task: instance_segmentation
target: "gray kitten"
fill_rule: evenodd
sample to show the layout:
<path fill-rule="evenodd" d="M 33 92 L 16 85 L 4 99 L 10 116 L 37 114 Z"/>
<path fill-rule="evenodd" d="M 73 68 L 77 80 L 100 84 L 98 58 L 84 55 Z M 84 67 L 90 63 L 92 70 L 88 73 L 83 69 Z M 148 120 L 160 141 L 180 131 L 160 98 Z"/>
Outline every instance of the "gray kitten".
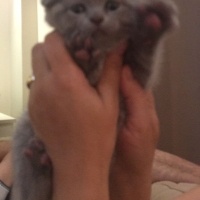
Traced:
<path fill-rule="evenodd" d="M 144 88 L 151 88 L 156 82 L 159 70 L 159 56 L 164 36 L 178 24 L 177 13 L 175 5 L 169 0 L 41 0 L 46 10 L 46 18 L 49 24 L 55 28 L 64 38 L 66 45 L 74 59 L 83 70 L 91 85 L 95 86 L 100 78 L 103 64 L 106 54 L 115 47 L 123 39 L 128 40 L 128 47 L 124 57 L 124 64 L 128 64 L 134 72 L 134 75 Z M 16 200 L 51 200 L 52 187 L 51 183 L 52 173 L 51 163 L 46 154 L 44 145 L 36 138 L 28 116 L 27 111 L 22 118 L 17 128 L 14 138 L 14 171 L 15 176 L 11 199 Z"/>

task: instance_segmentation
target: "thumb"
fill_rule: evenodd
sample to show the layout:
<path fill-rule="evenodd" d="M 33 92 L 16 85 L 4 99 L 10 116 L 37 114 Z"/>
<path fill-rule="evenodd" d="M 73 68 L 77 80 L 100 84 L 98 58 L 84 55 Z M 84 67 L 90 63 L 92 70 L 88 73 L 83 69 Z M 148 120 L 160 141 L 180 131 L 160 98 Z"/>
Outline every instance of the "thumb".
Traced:
<path fill-rule="evenodd" d="M 156 109 L 154 99 L 151 91 L 145 90 L 134 77 L 133 73 L 130 68 L 131 67 L 125 66 L 122 71 L 121 90 L 124 100 L 128 117 L 134 119 L 135 117 L 133 116 L 137 116 L 137 118 L 139 118 L 144 119 L 148 109 L 152 113 L 154 113 Z"/>
<path fill-rule="evenodd" d="M 142 87 L 134 77 L 134 75 L 129 66 L 124 66 L 122 72 L 121 87 L 121 91 L 124 98 L 125 103 L 128 116 L 136 115 L 136 113 L 140 113 L 138 114 L 144 113 L 140 111 L 146 108 L 144 108 L 144 107 L 147 95 L 146 94 L 146 90 L 142 88 Z"/>
<path fill-rule="evenodd" d="M 108 54 L 106 58 L 104 63 L 102 76 L 98 85 L 97 88 L 98 91 L 103 100 L 107 100 L 112 102 L 114 98 L 115 100 L 118 98 L 119 92 L 119 86 L 121 74 L 121 71 L 123 63 L 123 55 L 127 46 L 125 41 L 122 41 L 117 47 Z"/>

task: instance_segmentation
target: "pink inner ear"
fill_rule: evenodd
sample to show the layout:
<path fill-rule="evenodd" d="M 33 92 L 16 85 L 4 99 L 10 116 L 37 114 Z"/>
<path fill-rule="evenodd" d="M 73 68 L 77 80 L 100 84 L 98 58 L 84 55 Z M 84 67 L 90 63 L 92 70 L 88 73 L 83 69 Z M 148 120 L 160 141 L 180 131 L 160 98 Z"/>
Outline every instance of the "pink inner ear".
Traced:
<path fill-rule="evenodd" d="M 152 29 L 156 32 L 160 31 L 160 30 L 162 27 L 162 23 L 158 15 L 154 13 L 152 13 L 148 15 L 145 21 L 145 25 L 148 27 L 154 28 Z"/>

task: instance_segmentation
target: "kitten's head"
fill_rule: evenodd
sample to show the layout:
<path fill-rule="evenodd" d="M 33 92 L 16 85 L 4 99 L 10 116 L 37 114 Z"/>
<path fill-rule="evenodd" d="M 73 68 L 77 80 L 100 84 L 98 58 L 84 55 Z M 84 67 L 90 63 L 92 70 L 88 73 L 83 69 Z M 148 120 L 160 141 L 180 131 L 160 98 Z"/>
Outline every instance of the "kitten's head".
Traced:
<path fill-rule="evenodd" d="M 126 1 L 131 1 L 137 3 L 141 2 L 143 0 L 79 0 L 41 0 L 46 9 L 46 17 L 47 21 L 61 33 L 64 37 L 66 41 L 69 45 L 85 40 L 85 38 L 91 37 L 95 40 L 95 44 L 96 48 L 102 48 L 100 47 L 108 48 L 110 47 L 122 38 L 126 38 L 128 30 L 135 19 L 133 9 L 131 9 L 130 4 Z"/>

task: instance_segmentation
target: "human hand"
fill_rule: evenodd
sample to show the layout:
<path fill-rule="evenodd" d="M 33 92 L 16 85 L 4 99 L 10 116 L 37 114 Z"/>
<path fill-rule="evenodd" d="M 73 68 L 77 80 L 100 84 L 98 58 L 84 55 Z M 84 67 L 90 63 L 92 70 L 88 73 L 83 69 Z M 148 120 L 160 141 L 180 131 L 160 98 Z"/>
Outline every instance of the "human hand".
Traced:
<path fill-rule="evenodd" d="M 129 67 L 124 67 L 122 74 L 121 88 L 125 101 L 126 108 L 128 112 L 126 122 L 123 128 L 119 134 L 117 142 L 115 159 L 111 171 L 111 177 L 110 181 L 111 193 L 111 199 L 130 200 L 134 198 L 138 200 L 149 199 L 151 186 L 152 164 L 155 150 L 159 134 L 159 125 L 158 120 L 155 109 L 153 97 L 150 91 L 144 90 L 133 77 Z"/>
<path fill-rule="evenodd" d="M 29 109 L 31 120 L 38 136 L 45 144 L 48 153 L 52 159 L 55 176 L 58 181 L 67 176 L 67 184 L 71 186 L 75 180 L 74 188 L 82 187 L 85 183 L 85 180 L 91 183 L 89 188 L 97 182 L 107 182 L 110 163 L 115 144 L 117 122 L 119 107 L 119 86 L 122 61 L 122 55 L 125 49 L 123 44 L 113 52 L 109 54 L 105 62 L 102 78 L 96 88 L 91 87 L 84 75 L 71 58 L 68 53 L 61 38 L 56 33 L 52 33 L 46 37 L 44 44 L 36 45 L 33 51 L 33 72 L 36 78 L 34 82 L 31 86 L 30 94 Z M 88 181 L 89 176 L 91 180 Z"/>

